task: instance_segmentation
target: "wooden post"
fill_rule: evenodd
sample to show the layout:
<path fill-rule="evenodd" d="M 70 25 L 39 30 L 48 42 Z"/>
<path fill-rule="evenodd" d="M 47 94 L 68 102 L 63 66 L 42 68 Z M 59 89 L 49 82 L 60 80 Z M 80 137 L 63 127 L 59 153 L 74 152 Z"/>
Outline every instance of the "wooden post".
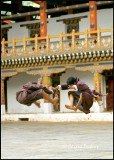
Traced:
<path fill-rule="evenodd" d="M 89 1 L 89 5 L 90 19 L 90 31 L 94 31 L 97 30 L 97 8 L 96 1 Z M 97 35 L 93 33 L 92 35 L 91 33 L 91 37 L 95 37 Z"/>
<path fill-rule="evenodd" d="M 40 6 L 40 37 L 45 37 L 47 34 L 47 13 L 45 11 L 47 8 L 47 2 L 45 1 L 41 1 Z M 41 42 L 45 42 L 45 40 L 41 40 Z"/>
<path fill-rule="evenodd" d="M 73 28 L 72 33 L 72 48 L 74 51 L 75 47 L 75 34 L 74 36 L 75 30 Z"/>
<path fill-rule="evenodd" d="M 26 40 L 26 36 L 24 36 L 23 43 L 23 52 L 26 57 L 27 50 L 26 45 L 27 44 Z"/>
<path fill-rule="evenodd" d="M 61 30 L 60 34 L 59 43 L 59 49 L 62 50 L 63 48 L 63 35 L 62 37 L 63 33 Z"/>
<path fill-rule="evenodd" d="M 88 46 L 88 29 L 86 27 L 85 32 L 85 48 L 89 47 Z"/>
<path fill-rule="evenodd" d="M 2 55 L 5 56 L 5 38 L 3 38 L 2 43 Z"/>
<path fill-rule="evenodd" d="M 50 50 L 49 45 L 50 40 L 49 37 L 49 33 L 47 33 L 46 40 L 46 48 L 48 54 L 49 52 L 49 48 Z"/>
<path fill-rule="evenodd" d="M 35 54 L 37 57 L 38 51 L 38 40 L 37 37 L 38 39 L 38 34 L 35 34 Z"/>
<path fill-rule="evenodd" d="M 113 24 L 111 27 L 111 43 L 113 47 Z"/>
<path fill-rule="evenodd" d="M 101 36 L 100 27 L 98 27 L 97 32 L 97 43 L 99 48 L 101 48 Z"/>
<path fill-rule="evenodd" d="M 14 58 L 15 56 L 15 52 L 16 52 L 15 48 L 16 44 L 15 41 L 15 37 L 13 37 L 12 43 L 12 47 Z"/>

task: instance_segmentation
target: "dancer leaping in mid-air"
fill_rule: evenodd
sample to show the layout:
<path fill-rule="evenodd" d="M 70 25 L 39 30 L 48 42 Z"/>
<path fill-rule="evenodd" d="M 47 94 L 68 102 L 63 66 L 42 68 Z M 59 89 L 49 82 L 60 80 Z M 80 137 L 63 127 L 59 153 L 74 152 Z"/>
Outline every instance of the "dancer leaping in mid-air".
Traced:
<path fill-rule="evenodd" d="M 64 90 L 69 89 L 71 90 L 68 93 L 69 98 L 70 102 L 70 105 L 65 105 L 66 108 L 69 109 L 76 111 L 78 110 L 76 109 L 78 109 L 83 112 L 87 114 L 90 113 L 90 108 L 92 107 L 93 101 L 93 96 L 91 91 L 87 84 L 86 84 L 81 80 L 78 78 L 70 77 L 67 79 L 67 83 L 66 84 L 58 85 L 58 86 L 54 88 L 53 86 L 52 88 L 53 90 L 60 89 Z"/>
<path fill-rule="evenodd" d="M 33 103 L 38 107 L 40 108 L 40 102 L 37 102 L 37 100 L 41 99 L 45 99 L 47 100 L 54 105 L 54 106 L 56 110 L 56 104 L 58 100 L 58 96 L 56 94 L 54 99 L 50 98 L 50 94 L 54 93 L 53 92 L 53 90 L 49 88 L 49 89 L 45 87 L 42 83 L 42 78 L 41 78 L 37 81 L 39 82 L 30 82 L 26 83 L 20 91 L 16 92 L 16 98 L 19 103 L 29 106 Z"/>

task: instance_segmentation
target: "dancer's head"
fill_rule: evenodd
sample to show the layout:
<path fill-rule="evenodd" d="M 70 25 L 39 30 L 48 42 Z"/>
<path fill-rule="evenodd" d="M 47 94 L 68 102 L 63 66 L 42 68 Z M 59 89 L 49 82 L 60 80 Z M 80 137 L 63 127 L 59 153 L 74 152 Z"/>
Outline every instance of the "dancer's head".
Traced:
<path fill-rule="evenodd" d="M 67 85 L 73 85 L 77 84 L 77 83 L 79 80 L 79 78 L 75 77 L 77 78 L 71 77 L 70 76 L 67 80 Z"/>
<path fill-rule="evenodd" d="M 42 83 L 42 78 L 39 78 L 38 80 L 38 84 L 42 84 L 43 82 Z"/>

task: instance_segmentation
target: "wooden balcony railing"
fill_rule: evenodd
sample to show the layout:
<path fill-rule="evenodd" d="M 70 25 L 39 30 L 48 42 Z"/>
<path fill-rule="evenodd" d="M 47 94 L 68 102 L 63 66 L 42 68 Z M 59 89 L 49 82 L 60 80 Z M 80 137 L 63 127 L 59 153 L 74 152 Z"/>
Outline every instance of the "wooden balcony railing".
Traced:
<path fill-rule="evenodd" d="M 1 60 L 18 59 L 29 58 L 47 56 L 58 55 L 74 53 L 88 52 L 95 51 L 109 50 L 113 48 L 113 26 L 109 29 L 101 30 L 99 26 L 96 31 L 88 31 L 87 27 L 85 30 L 85 32 L 75 33 L 74 29 L 71 34 L 64 34 L 61 32 L 60 31 L 60 35 L 49 36 L 49 32 L 46 37 L 38 37 L 37 33 L 34 38 L 26 38 L 24 35 L 24 38 L 20 40 L 16 40 L 15 37 L 14 37 L 12 41 L 5 41 L 4 37 L 1 43 L 2 48 L 1 49 L 2 53 L 1 56 Z M 97 35 L 98 36 L 94 37 L 89 36 L 93 33 L 97 33 Z M 50 41 L 54 38 L 55 40 L 57 37 L 58 41 Z M 78 36 L 80 37 L 81 34 L 84 38 L 75 38 Z M 45 43 L 41 43 L 41 40 L 45 40 Z M 105 32 L 105 36 L 101 35 Z M 71 39 L 67 39 L 68 37 L 72 37 Z M 23 44 L 19 45 L 20 41 Z M 108 31 L 108 35 L 107 33 Z"/>

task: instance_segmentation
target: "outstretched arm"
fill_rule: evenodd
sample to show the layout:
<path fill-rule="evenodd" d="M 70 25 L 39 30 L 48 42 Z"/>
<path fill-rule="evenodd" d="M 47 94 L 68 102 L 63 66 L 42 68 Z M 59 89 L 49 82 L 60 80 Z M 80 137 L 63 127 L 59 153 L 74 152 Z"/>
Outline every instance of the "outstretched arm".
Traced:
<path fill-rule="evenodd" d="M 77 86 L 76 85 L 70 86 L 69 84 L 69 86 L 66 84 L 61 84 L 63 85 L 59 85 L 56 87 L 52 87 L 53 90 L 58 90 L 56 89 L 63 90 L 67 90 L 67 89 L 71 90 L 78 91 Z"/>
<path fill-rule="evenodd" d="M 68 89 L 73 89 L 74 91 L 78 91 L 78 89 L 76 85 L 70 86 L 69 84 Z"/>
<path fill-rule="evenodd" d="M 54 90 L 54 91 L 60 88 L 59 87 L 59 86 L 55 87 L 50 87 L 50 89 Z"/>
<path fill-rule="evenodd" d="M 59 85 L 56 87 L 52 87 L 50 88 L 54 90 L 54 91 L 58 89 L 59 90 L 64 90 L 68 89 L 68 85 L 66 84 L 61 84 L 63 85 Z"/>
<path fill-rule="evenodd" d="M 104 94 L 101 96 L 107 96 L 109 94 L 107 93 L 108 94 Z"/>
<path fill-rule="evenodd" d="M 48 94 L 52 94 L 53 92 L 53 90 L 50 86 L 49 89 L 45 87 L 43 87 L 43 90 Z"/>

